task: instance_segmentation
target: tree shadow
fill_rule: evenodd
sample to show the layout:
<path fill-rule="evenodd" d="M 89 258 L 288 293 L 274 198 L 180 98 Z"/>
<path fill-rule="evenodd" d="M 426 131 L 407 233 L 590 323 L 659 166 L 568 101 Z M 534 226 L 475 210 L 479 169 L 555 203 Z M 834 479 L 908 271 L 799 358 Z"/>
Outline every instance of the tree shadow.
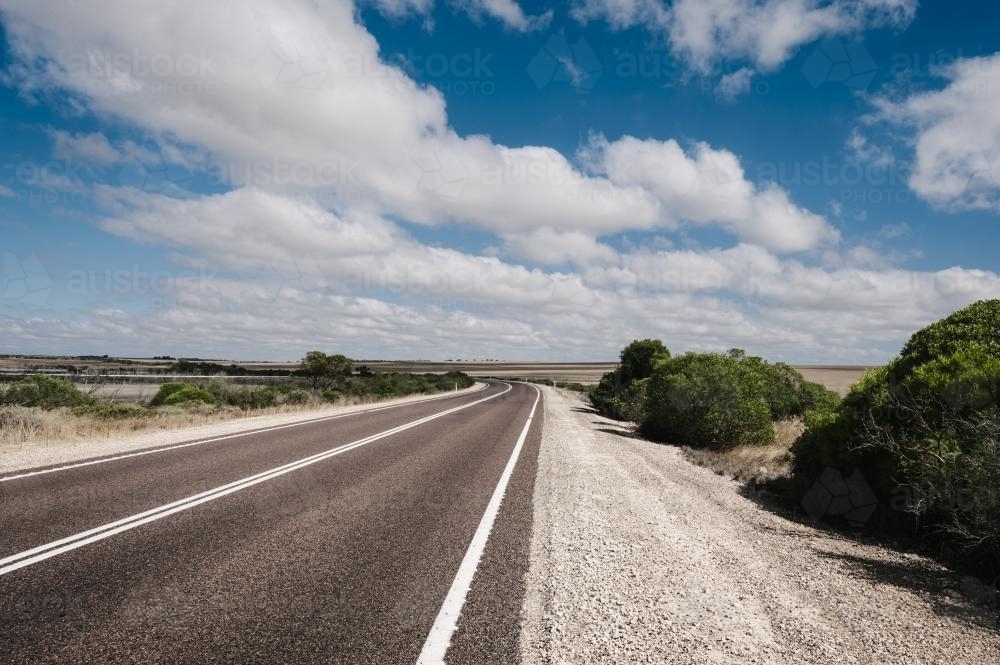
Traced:
<path fill-rule="evenodd" d="M 622 429 L 607 427 L 599 427 L 595 430 L 599 432 L 635 439 L 644 439 L 636 432 L 629 429 Z M 594 425 L 603 425 L 604 423 L 595 422 Z"/>
<path fill-rule="evenodd" d="M 928 565 L 927 558 L 945 566 L 950 559 L 887 517 L 885 511 L 876 512 L 866 525 L 867 529 L 850 525 L 845 519 L 827 516 L 818 521 L 810 517 L 796 500 L 797 495 L 786 478 L 763 483 L 742 483 L 739 494 L 768 511 L 791 522 L 820 531 L 824 537 L 880 547 L 901 557 L 895 561 L 886 561 L 849 554 L 818 552 L 821 556 L 845 562 L 853 571 L 870 580 L 899 587 L 930 596 L 928 601 L 936 613 L 953 618 L 968 625 L 1000 631 L 1000 598 L 997 587 L 1000 579 L 988 584 L 975 575 L 984 571 L 944 568 Z M 776 528 L 770 530 L 801 539 L 813 539 L 816 531 Z M 917 555 L 912 561 L 907 557 Z"/>
<path fill-rule="evenodd" d="M 1000 630 L 1000 606 L 998 606 L 997 591 L 977 578 L 943 571 L 919 559 L 903 561 L 887 561 L 841 553 L 821 552 L 820 556 L 844 563 L 856 573 L 876 583 L 887 584 L 928 596 L 930 605 L 936 614 L 954 619 L 970 626 L 995 630 Z"/>
<path fill-rule="evenodd" d="M 582 407 L 572 407 L 571 409 L 573 412 L 590 414 L 593 415 L 603 415 L 595 409 L 589 407 L 585 407 L 581 406 Z"/>

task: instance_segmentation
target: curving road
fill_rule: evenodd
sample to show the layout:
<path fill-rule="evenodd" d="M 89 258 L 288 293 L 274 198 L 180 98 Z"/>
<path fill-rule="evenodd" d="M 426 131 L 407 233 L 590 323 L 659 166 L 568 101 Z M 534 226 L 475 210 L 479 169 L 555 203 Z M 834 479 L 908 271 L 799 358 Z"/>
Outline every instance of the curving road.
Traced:
<path fill-rule="evenodd" d="M 518 629 L 531 529 L 531 503 L 542 420 L 539 391 L 524 384 L 491 383 L 482 391 L 167 448 L 148 453 L 0 477 L 0 662 L 291 663 L 517 663 Z"/>

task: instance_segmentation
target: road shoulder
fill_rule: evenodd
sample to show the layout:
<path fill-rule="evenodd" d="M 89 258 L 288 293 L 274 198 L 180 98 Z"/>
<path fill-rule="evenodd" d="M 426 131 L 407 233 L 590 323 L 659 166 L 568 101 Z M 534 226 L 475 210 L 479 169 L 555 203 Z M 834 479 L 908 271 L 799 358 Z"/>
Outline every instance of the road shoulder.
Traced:
<path fill-rule="evenodd" d="M 926 559 L 849 539 L 780 517 L 742 496 L 737 483 L 687 461 L 679 449 L 630 437 L 620 424 L 596 415 L 575 395 L 546 387 L 544 424 L 534 499 L 534 523 L 522 620 L 521 655 L 524 664 L 573 662 L 712 663 L 1000 663 L 1000 633 L 986 625 L 993 620 L 990 607 L 977 606 L 956 590 L 963 581 Z"/>
<path fill-rule="evenodd" d="M 204 425 L 139 433 L 92 440 L 53 442 L 33 442 L 22 444 L 0 446 L 0 474 L 61 464 L 73 463 L 84 460 L 172 445 L 209 438 L 243 433 L 265 428 L 287 425 L 325 417 L 355 413 L 381 407 L 408 404 L 436 397 L 439 395 L 416 395 L 357 405 L 335 406 L 292 413 L 245 417 Z M 450 392 L 445 395 L 459 395 L 480 390 L 486 385 L 478 382 L 469 388 Z"/>

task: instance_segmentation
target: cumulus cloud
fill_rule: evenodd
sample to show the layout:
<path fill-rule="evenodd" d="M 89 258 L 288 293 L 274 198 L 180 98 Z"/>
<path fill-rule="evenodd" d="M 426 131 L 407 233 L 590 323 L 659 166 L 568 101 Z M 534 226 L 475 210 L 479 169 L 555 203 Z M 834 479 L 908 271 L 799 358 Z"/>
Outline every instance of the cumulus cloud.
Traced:
<path fill-rule="evenodd" d="M 611 143 L 604 136 L 595 136 L 584 151 L 584 159 L 614 182 L 636 184 L 653 193 L 676 222 L 689 221 L 699 224 L 719 224 L 734 233 L 738 238 L 780 251 L 800 251 L 837 243 L 840 234 L 822 217 L 792 203 L 786 191 L 774 185 L 760 189 L 746 177 L 738 158 L 731 151 L 715 149 L 705 143 L 696 143 L 688 153 L 674 140 L 641 140 L 627 135 Z"/>
<path fill-rule="evenodd" d="M 724 75 L 720 80 L 717 89 L 718 96 L 726 101 L 732 101 L 741 95 L 749 92 L 752 81 L 755 74 L 754 70 L 748 67 L 743 67 L 735 71 Z"/>
<path fill-rule="evenodd" d="M 142 2 L 118 2 L 99 17 L 76 5 L 58 10 L 45 2 L 8 5 L 9 29 L 16 35 L 32 36 L 32 59 L 39 71 L 24 84 L 29 94 L 60 87 L 78 96 L 93 112 L 133 123 L 159 139 L 167 135 L 174 144 L 200 147 L 217 162 L 251 168 L 277 163 L 286 169 L 327 174 L 297 184 L 297 189 L 325 190 L 333 202 L 353 198 L 361 205 L 423 223 L 466 222 L 497 233 L 543 225 L 569 225 L 595 231 L 651 227 L 658 219 L 657 205 L 648 194 L 580 173 L 558 152 L 541 146 L 507 147 L 480 136 L 461 137 L 449 128 L 443 98 L 436 89 L 417 85 L 401 69 L 382 62 L 375 39 L 356 22 L 352 3 L 258 2 L 254 14 L 205 7 L 191 0 L 155 10 L 170 14 L 172 21 L 142 21 L 148 9 Z M 81 54 L 85 63 L 125 53 L 124 66 L 80 70 Z M 164 63 L 160 74 L 145 65 L 153 53 Z M 345 164 L 350 179 L 338 179 L 330 164 Z"/>
<path fill-rule="evenodd" d="M 759 71 L 771 71 L 780 67 L 803 45 L 828 36 L 836 36 L 883 25 L 905 26 L 912 20 L 917 8 L 917 0 L 835 0 L 829 3 L 812 0 L 675 0 L 672 4 L 662 0 L 579 0 L 573 14 L 582 21 L 601 19 L 618 29 L 640 26 L 667 37 L 672 51 L 701 73 L 709 73 L 720 60 L 732 58 L 749 62 Z"/>
<path fill-rule="evenodd" d="M 946 210 L 1000 210 L 1000 171 L 997 167 L 997 148 L 1000 143 L 1000 97 L 996 94 L 1000 86 L 1000 53 L 989 56 L 963 59 L 934 71 L 944 80 L 944 87 L 937 90 L 914 93 L 897 100 L 885 98 L 876 100 L 879 118 L 915 131 L 913 165 L 908 184 L 920 197 Z"/>
<path fill-rule="evenodd" d="M 90 165 L 107 166 L 120 162 L 123 158 L 121 151 L 113 146 L 104 134 L 99 132 L 91 133 L 72 133 L 60 130 L 50 130 L 53 141 L 53 155 L 60 159 L 74 159 Z"/>
<path fill-rule="evenodd" d="M 520 4 L 514 0 L 450 0 L 451 4 L 467 13 L 475 19 L 487 16 L 500 21 L 506 28 L 521 32 L 527 32 L 548 27 L 554 12 L 549 10 L 537 15 L 527 15 Z M 413 14 L 422 15 L 433 25 L 432 13 L 435 6 L 434 0 L 370 0 L 379 11 L 389 17 L 398 18 Z"/>
<path fill-rule="evenodd" d="M 527 15 L 519 4 L 513 0 L 455 0 L 456 4 L 463 8 L 474 16 L 487 15 L 499 20 L 508 28 L 518 31 L 524 32 L 546 28 L 551 21 L 553 14 L 551 9 L 541 14 L 533 16 Z"/>
<path fill-rule="evenodd" d="M 685 150 L 675 140 L 597 137 L 572 157 L 545 146 L 505 146 L 481 135 L 461 136 L 451 128 L 442 95 L 381 60 L 378 42 L 360 25 L 352 2 L 256 2 L 253 12 L 196 2 L 116 1 L 99 15 L 79 3 L 1 1 L 7 33 L 19 41 L 35 74 L 21 83 L 24 94 L 68 98 L 78 107 L 135 134 L 134 145 L 114 144 L 96 135 L 57 134 L 58 150 L 90 154 L 111 164 L 115 148 L 141 162 L 216 174 L 219 193 L 150 190 L 142 180 L 96 188 L 102 231 L 158 248 L 176 266 L 208 266 L 221 272 L 208 286 L 177 283 L 173 306 L 143 309 L 100 293 L 88 293 L 84 314 L 8 316 L 12 303 L 2 303 L 0 347 L 8 351 L 147 352 L 154 347 L 178 354 L 281 358 L 309 347 L 339 349 L 359 356 L 450 355 L 563 359 L 610 358 L 633 337 L 660 336 L 674 349 L 744 346 L 757 353 L 814 360 L 883 360 L 917 326 L 964 303 L 996 293 L 997 275 L 982 271 L 907 272 L 868 260 L 859 268 L 848 258 L 814 265 L 803 257 L 838 242 L 837 231 L 821 217 L 793 203 L 784 189 L 751 183 L 735 153 L 699 142 Z M 693 249 L 610 242 L 613 235 L 636 231 L 654 237 L 690 225 L 713 225 L 730 231 L 738 241 L 733 247 Z M 499 248 L 491 254 L 468 247 L 437 247 L 418 241 L 409 223 L 476 227 Z M 649 3 L 621 1 L 641 13 Z M 510 3 L 493 3 L 496 11 L 509 11 Z"/>

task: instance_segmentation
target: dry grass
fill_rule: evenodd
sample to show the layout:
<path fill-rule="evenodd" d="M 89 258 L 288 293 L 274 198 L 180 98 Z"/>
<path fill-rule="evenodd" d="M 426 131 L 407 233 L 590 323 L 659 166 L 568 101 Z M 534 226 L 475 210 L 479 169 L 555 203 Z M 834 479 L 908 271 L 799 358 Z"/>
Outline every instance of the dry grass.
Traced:
<path fill-rule="evenodd" d="M 214 406 L 202 404 L 151 409 L 141 417 L 113 419 L 74 415 L 69 409 L 44 410 L 36 408 L 12 406 L 0 407 L 0 446 L 15 444 L 73 442 L 102 439 L 122 435 L 179 429 L 259 416 L 304 413 L 332 407 L 359 405 L 382 401 L 375 397 L 345 397 L 334 403 L 316 401 L 298 405 L 287 404 L 256 410 L 241 410 L 235 407 Z"/>
<path fill-rule="evenodd" d="M 790 448 L 804 428 L 800 418 L 775 422 L 775 443 L 765 446 L 742 446 L 722 451 L 716 451 L 686 447 L 684 450 L 689 459 L 700 465 L 711 469 L 720 475 L 725 475 L 744 482 L 761 483 L 780 478 L 788 477 L 791 472 L 792 457 Z"/>

